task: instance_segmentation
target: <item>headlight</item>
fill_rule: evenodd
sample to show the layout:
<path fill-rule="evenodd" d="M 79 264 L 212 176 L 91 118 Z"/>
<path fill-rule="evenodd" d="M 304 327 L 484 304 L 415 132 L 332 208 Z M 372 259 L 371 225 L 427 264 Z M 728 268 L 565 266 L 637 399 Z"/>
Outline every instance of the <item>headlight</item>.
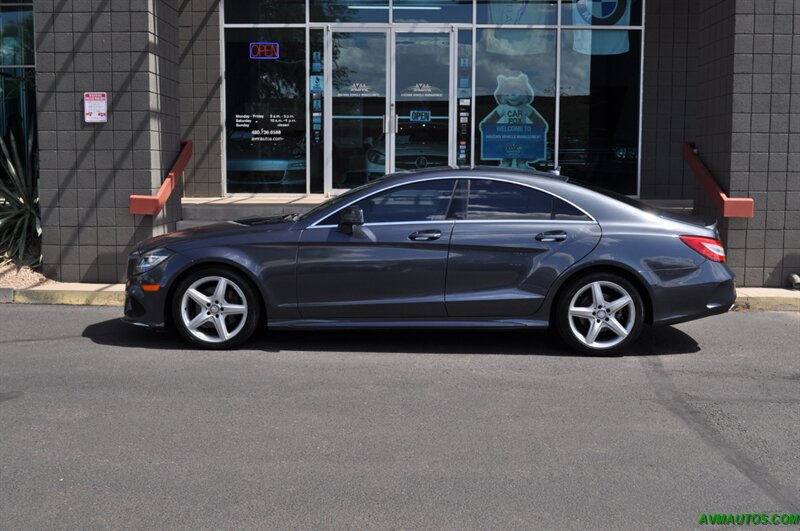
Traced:
<path fill-rule="evenodd" d="M 171 256 L 172 252 L 166 249 L 155 249 L 140 256 L 136 263 L 134 274 L 140 274 L 150 270 Z"/>

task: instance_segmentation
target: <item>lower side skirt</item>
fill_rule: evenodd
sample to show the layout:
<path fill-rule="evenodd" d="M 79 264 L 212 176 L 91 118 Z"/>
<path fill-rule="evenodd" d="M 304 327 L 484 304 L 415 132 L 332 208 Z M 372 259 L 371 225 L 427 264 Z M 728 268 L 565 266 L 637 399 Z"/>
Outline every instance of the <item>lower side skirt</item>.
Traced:
<path fill-rule="evenodd" d="M 547 329 L 548 321 L 524 319 L 503 318 L 505 319 L 461 320 L 365 320 L 343 319 L 304 319 L 268 320 L 268 327 L 272 329 L 519 329 L 523 328 L 534 329 Z"/>

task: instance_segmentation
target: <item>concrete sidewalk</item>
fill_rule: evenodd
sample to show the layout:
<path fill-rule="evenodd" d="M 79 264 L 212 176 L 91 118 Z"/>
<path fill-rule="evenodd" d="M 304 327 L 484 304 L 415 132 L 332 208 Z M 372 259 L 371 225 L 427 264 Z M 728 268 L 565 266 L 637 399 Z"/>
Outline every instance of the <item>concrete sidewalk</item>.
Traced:
<path fill-rule="evenodd" d="M 0 303 L 43 304 L 84 305 L 105 306 L 122 306 L 125 299 L 124 284 L 54 283 L 23 289 L 0 288 Z M 737 288 L 737 296 L 736 305 L 738 309 L 764 311 L 800 311 L 800 291 L 776 288 Z"/>

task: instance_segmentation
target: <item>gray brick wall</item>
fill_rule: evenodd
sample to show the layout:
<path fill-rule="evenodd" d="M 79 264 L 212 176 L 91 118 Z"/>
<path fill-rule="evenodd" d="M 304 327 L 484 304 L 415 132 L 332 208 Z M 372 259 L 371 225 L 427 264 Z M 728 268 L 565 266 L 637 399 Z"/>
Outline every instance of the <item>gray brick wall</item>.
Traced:
<path fill-rule="evenodd" d="M 646 198 L 673 199 L 692 198 L 694 193 L 694 178 L 682 159 L 682 143 L 688 139 L 688 119 L 687 104 L 690 91 L 689 82 L 689 55 L 695 36 L 690 15 L 691 0 L 647 0 L 645 4 L 645 49 L 643 92 L 641 197 Z"/>
<path fill-rule="evenodd" d="M 734 73 L 731 94 L 731 138 L 730 172 L 725 184 L 732 197 L 752 197 L 756 203 L 754 219 L 730 219 L 726 224 L 730 264 L 744 285 L 773 287 L 786 286 L 789 274 L 800 272 L 800 0 L 736 0 Z"/>
<path fill-rule="evenodd" d="M 180 106 L 183 137 L 193 141 L 194 153 L 185 175 L 185 195 L 195 197 L 212 197 L 222 195 L 221 157 L 222 141 L 220 43 L 219 12 L 220 0 L 188 0 L 180 3 L 179 9 L 180 27 Z"/>
<path fill-rule="evenodd" d="M 40 154 L 40 181 L 43 230 L 43 265 L 46 276 L 64 281 L 113 282 L 124 279 L 127 255 L 137 241 L 172 229 L 180 213 L 177 196 L 157 218 L 131 215 L 128 211 L 130 194 L 154 194 L 179 151 L 179 133 L 177 13 L 172 3 L 165 0 L 97 0 L 71 1 L 35 0 L 37 106 Z M 104 90 L 109 96 L 109 118 L 106 124 L 85 124 L 83 118 L 83 92 Z"/>

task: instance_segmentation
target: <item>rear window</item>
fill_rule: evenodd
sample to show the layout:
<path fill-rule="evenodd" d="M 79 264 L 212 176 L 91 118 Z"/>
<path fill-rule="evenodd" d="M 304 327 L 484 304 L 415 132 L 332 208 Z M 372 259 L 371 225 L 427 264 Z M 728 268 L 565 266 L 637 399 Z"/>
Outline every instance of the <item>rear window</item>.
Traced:
<path fill-rule="evenodd" d="M 528 187 L 500 181 L 490 180 L 470 179 L 469 195 L 466 218 L 470 220 L 557 220 L 590 221 L 589 217 L 580 210 L 566 202 L 547 193 Z"/>

